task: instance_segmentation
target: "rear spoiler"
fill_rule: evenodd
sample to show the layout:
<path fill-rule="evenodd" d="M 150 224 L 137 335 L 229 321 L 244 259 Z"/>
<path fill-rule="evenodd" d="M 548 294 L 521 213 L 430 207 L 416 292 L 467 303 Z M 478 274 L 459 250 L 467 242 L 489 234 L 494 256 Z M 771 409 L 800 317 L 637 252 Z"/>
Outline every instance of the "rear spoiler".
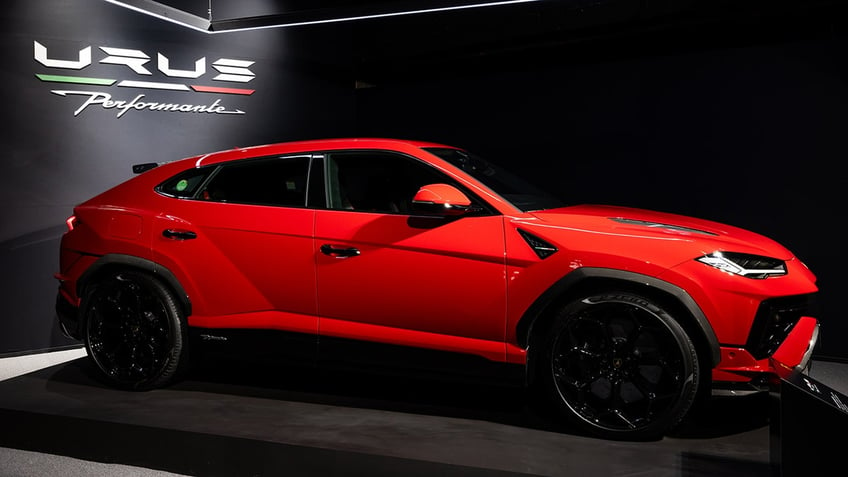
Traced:
<path fill-rule="evenodd" d="M 148 163 L 144 163 L 136 164 L 132 165 L 132 172 L 135 174 L 139 174 L 147 171 L 157 167 L 160 165 L 164 164 L 164 162 L 152 162 Z"/>

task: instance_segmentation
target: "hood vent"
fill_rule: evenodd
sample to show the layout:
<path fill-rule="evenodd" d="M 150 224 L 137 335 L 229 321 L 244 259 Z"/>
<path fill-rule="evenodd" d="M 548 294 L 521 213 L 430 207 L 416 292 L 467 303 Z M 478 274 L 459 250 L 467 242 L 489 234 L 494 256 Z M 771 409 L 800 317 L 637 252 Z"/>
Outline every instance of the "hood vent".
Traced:
<path fill-rule="evenodd" d="M 540 259 L 545 259 L 557 252 L 558 250 L 555 246 L 547 242 L 532 234 L 521 229 L 516 229 L 521 236 L 534 251 Z"/>
<path fill-rule="evenodd" d="M 698 229 L 649 221 L 638 220 L 620 217 L 611 217 L 610 220 L 625 224 L 634 225 L 638 225 L 653 228 L 661 228 L 673 231 L 682 232 L 695 233 L 713 236 L 717 236 L 719 234 Z"/>

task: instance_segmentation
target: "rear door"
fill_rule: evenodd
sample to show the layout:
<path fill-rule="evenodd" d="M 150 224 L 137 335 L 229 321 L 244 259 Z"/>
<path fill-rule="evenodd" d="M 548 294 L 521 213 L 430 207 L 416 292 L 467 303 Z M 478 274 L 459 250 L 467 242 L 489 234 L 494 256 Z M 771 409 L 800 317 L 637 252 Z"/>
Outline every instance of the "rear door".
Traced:
<path fill-rule="evenodd" d="M 192 183 L 192 171 L 163 184 L 161 191 L 176 197 L 162 197 L 164 211 L 156 217 L 153 249 L 158 262 L 186 272 L 179 280 L 190 282 L 192 291 L 193 314 L 189 319 L 191 325 L 214 328 L 267 328 L 316 334 L 317 328 L 314 249 L 312 236 L 315 212 L 305 206 L 311 156 L 301 155 L 252 159 L 228 163 L 203 173 L 199 184 Z"/>

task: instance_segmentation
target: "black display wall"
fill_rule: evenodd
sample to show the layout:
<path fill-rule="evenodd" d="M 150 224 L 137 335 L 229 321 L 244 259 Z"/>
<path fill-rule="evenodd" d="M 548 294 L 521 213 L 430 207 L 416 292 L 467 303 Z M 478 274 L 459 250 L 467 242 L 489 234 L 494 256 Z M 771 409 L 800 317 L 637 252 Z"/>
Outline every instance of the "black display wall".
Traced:
<path fill-rule="evenodd" d="M 4 307 L 0 322 L 0 354 L 47 349 L 73 344 L 58 333 L 53 306 L 58 283 L 53 277 L 58 268 L 58 241 L 75 204 L 130 177 L 132 164 L 170 160 L 219 149 L 287 140 L 349 135 L 352 129 L 353 85 L 346 65 L 348 39 L 345 27 L 259 30 L 214 35 L 191 30 L 99 0 L 16 0 L 4 2 L 0 12 L 3 28 L 0 38 L 4 66 L 0 72 L 5 120 L 0 136 L 4 153 L 0 165 L 0 269 L 3 273 L 0 300 Z M 182 111 L 154 110 L 152 103 L 177 104 Z M 106 100 L 135 102 L 135 108 L 122 108 Z M 215 79 L 219 73 L 233 74 L 235 78 Z M 199 106 L 203 112 L 185 112 Z"/>
<path fill-rule="evenodd" d="M 210 34 L 185 28 L 99 0 L 15 0 L 4 2 L 2 38 L 5 124 L 0 136 L 6 154 L 0 164 L 0 269 L 3 273 L 0 297 L 7 308 L 0 320 L 0 354 L 47 349 L 70 344 L 56 329 L 53 306 L 59 237 L 74 204 L 129 177 L 133 163 L 168 160 L 223 148 L 293 139 L 357 135 L 425 139 L 463 146 L 521 172 L 574 203 L 591 202 L 634 206 L 698 216 L 752 229 L 782 242 L 804 260 L 820 278 L 823 329 L 818 357 L 848 359 L 848 323 L 842 317 L 838 295 L 844 283 L 837 254 L 841 240 L 842 192 L 848 185 L 839 165 L 848 148 L 843 140 L 848 104 L 847 21 L 822 9 L 815 19 L 791 2 L 777 2 L 784 10 L 758 10 L 746 20 L 728 7 L 723 24 L 677 14 L 698 2 L 601 2 L 590 10 L 564 2 L 539 2 L 522 10 L 484 9 L 307 26 Z M 169 112 L 152 110 L 152 102 L 204 107 L 206 112 Z M 171 2 L 202 18 L 207 1 Z M 106 102 L 107 98 L 151 106 L 125 110 Z M 262 2 L 229 2 L 225 8 L 264 6 Z M 650 11 L 639 25 L 623 20 Z M 562 36 L 556 37 L 535 32 L 542 25 Z M 239 78 L 215 79 L 228 70 Z M 163 89 L 163 84 L 179 85 L 183 90 Z"/>
<path fill-rule="evenodd" d="M 505 55 L 472 55 L 439 63 L 436 54 L 393 65 L 372 64 L 373 84 L 357 92 L 357 134 L 415 138 L 462 146 L 518 171 L 572 203 L 599 203 L 641 207 L 701 217 L 747 228 L 778 240 L 799 256 L 820 278 L 822 332 L 817 354 L 819 358 L 848 359 L 848 329 L 839 295 L 847 284 L 839 254 L 844 241 L 842 222 L 848 181 L 840 165 L 848 155 L 848 65 L 848 40 L 837 30 L 792 35 L 790 30 L 773 39 L 756 28 L 737 40 L 717 37 L 720 27 L 708 33 L 716 41 L 687 46 L 682 35 L 655 33 L 650 43 L 642 37 L 623 37 L 599 44 L 586 40 L 575 47 Z"/>

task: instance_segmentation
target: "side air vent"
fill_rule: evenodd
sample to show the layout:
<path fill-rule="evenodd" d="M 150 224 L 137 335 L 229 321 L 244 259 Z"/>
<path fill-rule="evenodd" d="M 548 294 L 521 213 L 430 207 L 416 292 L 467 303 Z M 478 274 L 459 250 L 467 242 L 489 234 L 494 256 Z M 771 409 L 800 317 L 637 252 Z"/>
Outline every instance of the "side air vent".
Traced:
<path fill-rule="evenodd" d="M 540 259 L 544 259 L 552 255 L 559 250 L 553 245 L 528 232 L 521 229 L 516 229 L 521 236 L 534 251 Z"/>
<path fill-rule="evenodd" d="M 746 346 L 754 358 L 759 360 L 772 355 L 779 347 L 802 316 L 816 316 L 818 309 L 818 297 L 817 293 L 810 294 L 772 298 L 761 303 L 753 322 Z"/>

